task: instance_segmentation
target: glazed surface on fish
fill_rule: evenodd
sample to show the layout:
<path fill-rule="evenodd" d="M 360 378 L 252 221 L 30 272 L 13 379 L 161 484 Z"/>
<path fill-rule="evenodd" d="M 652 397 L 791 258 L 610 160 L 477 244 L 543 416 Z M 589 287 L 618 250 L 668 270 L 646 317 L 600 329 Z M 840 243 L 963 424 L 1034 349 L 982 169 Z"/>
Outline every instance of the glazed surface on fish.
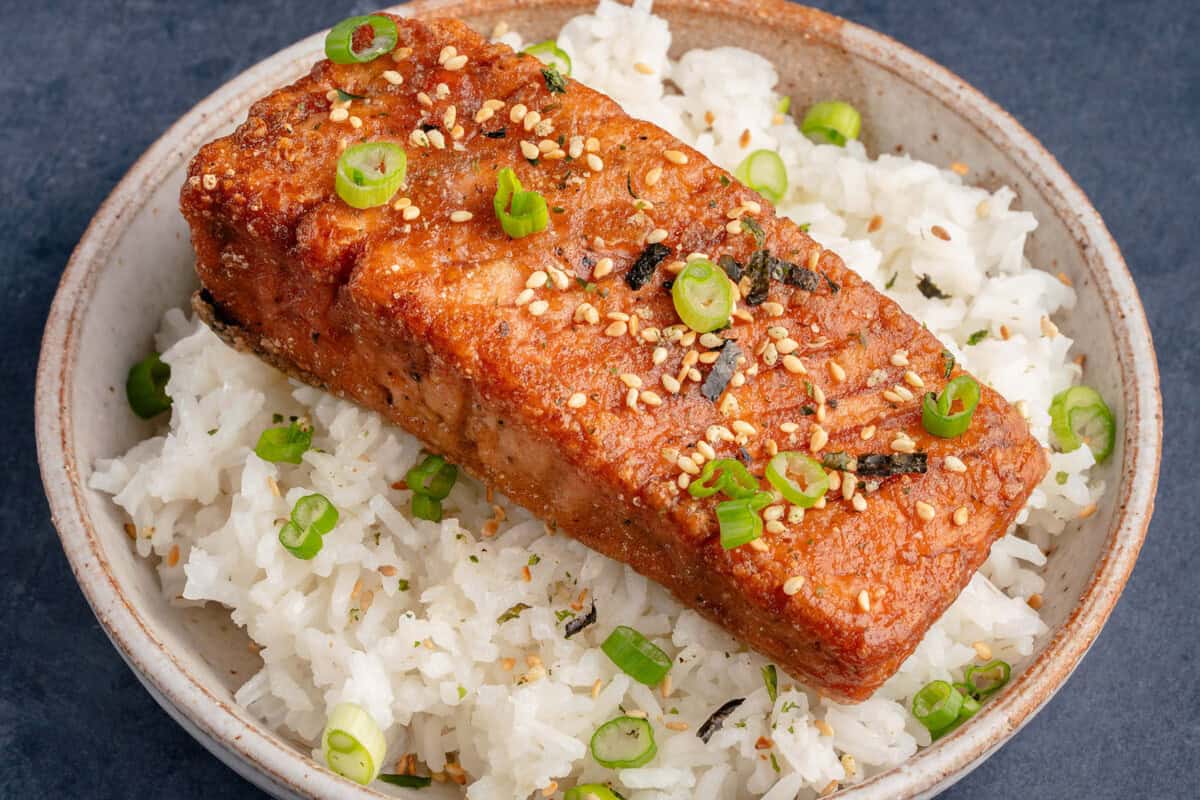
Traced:
<path fill-rule="evenodd" d="M 934 337 L 751 190 L 658 127 L 630 118 L 610 99 L 570 80 L 557 87 L 538 61 L 487 41 L 456 20 L 398 20 L 397 51 L 365 64 L 318 63 L 307 77 L 257 102 L 235 133 L 205 146 L 192 162 L 180 203 L 191 228 L 203 290 L 196 305 L 222 336 L 297 376 L 375 409 L 484 481 L 593 548 L 630 565 L 804 682 L 838 699 L 862 700 L 893 674 L 1004 534 L 1046 468 L 1045 456 L 1017 411 L 986 386 L 968 432 L 952 440 L 930 436 L 921 425 L 920 398 L 960 373 Z M 712 457 L 740 458 L 757 477 L 776 450 L 801 450 L 838 467 L 872 463 L 868 455 L 924 454 L 925 471 L 886 476 L 836 471 L 825 501 L 801 514 L 779 503 L 761 540 L 727 551 L 720 545 L 714 498 L 694 499 L 684 487 Z M 769 284 L 746 275 L 731 326 L 703 338 L 683 328 L 666 285 L 692 253 L 729 257 L 744 269 L 769 264 Z M 364 141 L 398 142 L 407 150 L 407 183 L 387 205 L 356 211 L 334 193 L 335 170 L 343 148 Z M 517 240 L 505 235 L 492 208 L 497 171 L 513 167 L 525 188 L 544 194 L 551 211 L 547 230 Z M 643 284 L 647 256 L 662 257 Z"/>

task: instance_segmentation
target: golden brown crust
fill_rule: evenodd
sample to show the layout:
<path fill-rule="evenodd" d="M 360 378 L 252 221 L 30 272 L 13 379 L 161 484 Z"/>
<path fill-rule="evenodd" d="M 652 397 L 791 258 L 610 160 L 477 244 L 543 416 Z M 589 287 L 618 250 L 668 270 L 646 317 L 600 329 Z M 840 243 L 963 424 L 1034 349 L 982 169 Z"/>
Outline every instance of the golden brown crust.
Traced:
<path fill-rule="evenodd" d="M 837 697 L 863 699 L 892 673 L 955 597 L 1006 529 L 1045 470 L 1045 458 L 1017 411 L 986 387 L 969 433 L 950 441 L 929 436 L 920 426 L 919 394 L 942 388 L 947 378 L 941 343 L 760 198 L 662 130 L 627 117 L 611 100 L 573 82 L 563 94 L 551 93 L 536 61 L 485 41 L 455 20 L 397 21 L 408 57 L 354 65 L 317 64 L 310 76 L 258 102 L 238 132 L 205 146 L 194 160 L 180 202 L 192 229 L 199 273 L 225 331 L 288 370 L 382 412 L 482 478 L 598 550 L 635 566 L 791 672 Z M 833 491 L 824 507 L 763 536 L 762 547 L 720 548 L 711 499 L 697 501 L 679 489 L 679 455 L 703 454 L 712 426 L 724 426 L 740 440 L 712 442 L 720 457 L 745 455 L 758 475 L 773 448 L 807 450 L 818 424 L 829 436 L 822 452 L 888 452 L 898 431 L 929 455 L 929 473 L 884 479 L 861 510 Z M 771 251 L 826 276 L 814 291 L 773 283 L 768 304 L 751 307 L 726 332 L 748 357 L 720 405 L 703 398 L 683 363 L 708 348 L 646 337 L 678 325 L 661 265 L 648 285 L 633 291 L 622 278 L 658 228 L 676 261 L 695 251 L 747 260 L 759 243 L 730 219 L 737 211 L 756 220 Z M 357 212 L 337 199 L 332 182 L 340 148 L 360 140 L 400 141 L 409 155 L 407 196 L 420 215 L 390 205 Z M 503 234 L 490 207 L 496 172 L 509 165 L 556 210 L 547 231 L 515 241 Z M 328 93 L 337 87 L 357 95 L 344 121 L 331 120 Z M 538 112 L 554 129 L 528 130 L 510 115 L 518 103 Z M 445 149 L 413 145 L 413 130 L 438 131 Z M 528 303 L 517 299 L 538 270 L 551 276 Z M 780 350 L 792 345 L 807 375 L 786 370 Z M 448 44 L 468 60 L 459 70 L 438 61 Z M 535 165 L 522 157 L 521 141 L 545 147 Z M 593 165 L 570 141 L 596 139 Z M 806 579 L 793 596 L 782 590 L 791 575 Z M 615 267 L 606 278 L 594 273 L 607 257 Z M 490 98 L 504 103 L 490 116 L 480 110 Z M 946 469 L 951 455 L 965 463 L 965 473 Z M 682 374 L 683 390 L 672 395 L 670 378 Z M 467 222 L 450 221 L 455 210 L 474 214 Z M 585 302 L 600 321 L 589 325 Z"/>

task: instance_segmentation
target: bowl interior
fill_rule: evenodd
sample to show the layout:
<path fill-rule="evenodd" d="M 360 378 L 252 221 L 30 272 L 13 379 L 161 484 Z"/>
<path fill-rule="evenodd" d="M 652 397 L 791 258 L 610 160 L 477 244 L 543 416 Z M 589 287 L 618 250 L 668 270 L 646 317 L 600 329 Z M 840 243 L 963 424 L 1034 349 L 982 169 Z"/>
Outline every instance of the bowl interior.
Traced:
<path fill-rule="evenodd" d="M 110 218 L 90 230 L 74 260 L 55 305 L 65 337 L 55 341 L 53 314 L 45 347 L 59 348 L 61 393 L 48 398 L 39 386 L 39 417 L 56 417 L 62 433 L 48 444 L 38 432 L 47 484 L 67 552 L 101 620 L 106 621 L 108 601 L 125 605 L 160 648 L 158 667 L 177 666 L 190 673 L 220 705 L 233 706 L 232 693 L 258 668 L 245 636 L 221 609 L 177 609 L 164 602 L 152 567 L 133 553 L 123 531 L 124 516 L 107 495 L 86 488 L 95 460 L 120 454 L 151 430 L 128 413 L 122 385 L 127 368 L 149 349 L 164 310 L 185 304 L 195 284 L 188 232 L 176 204 L 188 161 L 201 143 L 224 133 L 243 118 L 252 100 L 302 74 L 320 53 L 320 38 L 311 38 L 241 76 L 204 103 L 148 153 L 97 216 Z M 1040 223 L 1026 251 L 1034 265 L 1070 276 L 1078 292 L 1078 306 L 1060 325 L 1087 357 L 1087 381 L 1110 399 L 1126 433 L 1100 475 L 1110 486 L 1097 513 L 1060 537 L 1045 569 L 1047 585 L 1043 615 L 1052 632 L 1038 645 L 1043 649 L 1060 635 L 1113 548 L 1137 549 L 1143 528 L 1122 507 L 1137 467 L 1157 469 L 1157 449 L 1140 446 L 1157 419 L 1144 402 L 1147 373 L 1132 362 L 1127 330 L 1142 319 L 1137 299 L 1119 294 L 1086 225 L 1100 225 L 1091 206 L 1068 203 L 1030 164 L 1030 152 L 1012 146 L 996 123 L 962 101 L 974 91 L 950 81 L 932 86 L 913 77 L 923 62 L 909 53 L 898 61 L 887 40 L 818 12 L 768 3 L 659 1 L 655 11 L 671 20 L 674 56 L 690 48 L 732 44 L 756 50 L 776 63 L 795 110 L 831 96 L 847 99 L 863 111 L 865 140 L 871 153 L 904 152 L 939 165 L 959 161 L 972 167 L 968 180 L 992 188 L 1005 184 L 1017 191 L 1019 206 L 1035 213 Z M 591 0 L 468 2 L 416 3 L 415 8 L 457 14 L 485 32 L 502 19 L 533 41 L 548 37 L 569 17 L 592 7 Z M 92 586 L 106 569 L 117 599 L 103 599 Z M 1040 691 L 1028 682 L 1017 682 L 1007 695 Z M 1057 686 L 1057 680 L 1032 701 L 1035 709 Z M 985 714 L 1008 714 L 1003 697 Z M 869 784 L 847 792 L 876 796 Z M 1132 520 L 1136 536 L 1118 536 Z M 143 673 L 157 666 L 134 658 Z M 67 496 L 82 509 L 69 514 Z M 970 759 L 936 778 L 943 781 Z M 1136 320 L 1127 319 L 1131 302 Z"/>

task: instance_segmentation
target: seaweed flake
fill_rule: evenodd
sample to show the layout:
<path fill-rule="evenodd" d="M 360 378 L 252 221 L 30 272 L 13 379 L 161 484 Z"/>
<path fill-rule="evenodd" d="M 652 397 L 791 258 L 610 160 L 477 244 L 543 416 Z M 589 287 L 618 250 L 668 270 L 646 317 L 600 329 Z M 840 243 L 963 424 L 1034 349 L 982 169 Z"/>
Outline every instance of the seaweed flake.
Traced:
<path fill-rule="evenodd" d="M 945 293 L 931 280 L 927 274 L 923 274 L 920 278 L 917 287 L 921 294 L 928 299 L 950 299 L 951 296 Z"/>
<path fill-rule="evenodd" d="M 669 247 L 660 243 L 649 244 L 625 275 L 625 280 L 628 286 L 635 291 L 643 287 L 652 277 L 657 267 L 671 252 Z"/>
<path fill-rule="evenodd" d="M 597 610 L 594 600 L 589 610 L 583 617 L 575 617 L 566 623 L 564 636 L 568 639 L 577 634 L 584 629 L 597 621 Z"/>
<path fill-rule="evenodd" d="M 821 274 L 824 279 L 827 283 L 831 290 L 831 294 L 835 295 L 841 291 L 841 287 L 830 278 L 826 273 L 822 272 Z"/>
<path fill-rule="evenodd" d="M 506 128 L 501 128 L 496 130 L 483 132 L 483 136 L 494 139 L 501 139 L 506 137 L 507 133 Z"/>
<path fill-rule="evenodd" d="M 566 92 L 566 84 L 565 79 L 554 64 L 550 64 L 541 70 L 549 92 L 556 94 L 562 94 Z"/>
<path fill-rule="evenodd" d="M 730 279 L 735 282 L 739 281 L 744 273 L 744 266 L 730 255 L 726 254 L 719 257 L 718 264 Z"/>
<path fill-rule="evenodd" d="M 753 236 L 757 246 L 762 247 L 765 241 L 765 233 L 759 224 L 754 218 L 747 216 L 742 216 L 740 220 L 741 227 L 744 232 Z"/>
<path fill-rule="evenodd" d="M 745 698 L 733 698 L 722 705 L 698 728 L 696 736 L 706 743 L 709 741 L 713 734 L 720 730 L 727 718 L 740 706 L 744 703 Z"/>
<path fill-rule="evenodd" d="M 736 343 L 725 339 L 717 359 L 702 383 L 700 391 L 703 397 L 714 402 L 721 396 L 736 370 L 737 360 L 742 356 L 742 352 Z"/>
<path fill-rule="evenodd" d="M 851 472 L 855 471 L 857 464 L 854 457 L 843 451 L 838 451 L 824 454 L 821 459 L 822 466 L 826 469 Z"/>
<path fill-rule="evenodd" d="M 791 285 L 810 292 L 815 291 L 820 284 L 820 277 L 817 273 L 813 271 L 792 263 L 783 278 L 785 284 Z"/>
<path fill-rule="evenodd" d="M 889 454 L 866 454 L 857 457 L 857 467 L 856 474 L 861 477 L 888 477 L 903 474 L 924 474 L 927 470 L 927 454 L 922 452 L 908 454 L 901 453 Z"/>
<path fill-rule="evenodd" d="M 745 295 L 745 303 L 750 306 L 755 306 L 765 302 L 769 294 L 770 274 L 770 264 L 771 258 L 767 250 L 757 250 L 752 255 L 745 269 L 745 274 L 750 280 L 750 289 Z"/>

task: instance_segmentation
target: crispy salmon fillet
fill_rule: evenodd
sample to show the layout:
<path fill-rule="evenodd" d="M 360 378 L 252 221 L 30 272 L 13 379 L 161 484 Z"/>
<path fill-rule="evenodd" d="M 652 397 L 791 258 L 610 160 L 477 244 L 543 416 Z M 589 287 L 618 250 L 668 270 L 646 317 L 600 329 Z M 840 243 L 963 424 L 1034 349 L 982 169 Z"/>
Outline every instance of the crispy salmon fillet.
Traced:
<path fill-rule="evenodd" d="M 1046 468 L 1045 456 L 1017 411 L 986 386 L 968 433 L 950 440 L 931 437 L 920 424 L 920 397 L 959 373 L 934 337 L 753 192 L 660 128 L 628 117 L 611 99 L 569 80 L 560 86 L 535 59 L 489 43 L 456 20 L 397 20 L 400 42 L 396 52 L 365 64 L 317 63 L 310 75 L 256 103 L 236 133 L 204 146 L 192 162 L 182 196 L 203 287 L 197 307 L 227 340 L 254 351 L 284 370 L 380 412 L 480 478 L 596 550 L 632 566 L 807 684 L 841 700 L 863 700 L 895 671 L 984 560 L 993 541 L 1006 531 Z M 757 477 L 777 449 L 866 459 L 867 454 L 924 453 L 927 471 L 882 478 L 831 469 L 834 489 L 807 513 L 773 505 L 762 539 L 728 551 L 719 542 L 714 497 L 696 500 L 683 488 L 712 457 L 742 458 Z M 777 259 L 769 285 L 747 275 L 730 328 L 701 338 L 681 324 L 665 286 L 692 252 L 761 267 L 767 250 Z M 396 141 L 408 150 L 408 182 L 389 204 L 359 211 L 340 200 L 333 187 L 339 153 L 350 143 Z M 547 230 L 515 241 L 503 233 L 492 207 L 497 171 L 514 167 L 526 189 L 543 193 L 552 212 Z"/>

